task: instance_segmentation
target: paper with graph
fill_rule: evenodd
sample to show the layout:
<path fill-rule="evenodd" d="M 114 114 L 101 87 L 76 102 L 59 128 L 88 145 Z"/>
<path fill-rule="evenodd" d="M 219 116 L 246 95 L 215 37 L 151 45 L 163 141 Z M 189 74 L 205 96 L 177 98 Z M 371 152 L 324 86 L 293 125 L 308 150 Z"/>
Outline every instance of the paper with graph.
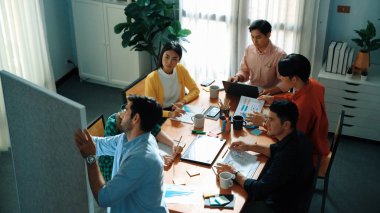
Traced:
<path fill-rule="evenodd" d="M 195 114 L 202 113 L 204 109 L 201 107 L 190 105 L 184 105 L 182 109 L 186 112 L 185 113 L 178 117 L 174 118 L 170 118 L 171 120 L 175 120 L 186 123 L 193 124 L 193 120 L 191 119 Z"/>
<path fill-rule="evenodd" d="M 257 100 L 257 99 L 244 96 L 241 96 L 239 103 L 235 111 L 234 116 L 236 115 L 240 115 L 244 117 L 245 118 L 247 117 L 245 113 L 261 112 L 265 102 L 264 100 Z"/>
<path fill-rule="evenodd" d="M 228 155 L 220 162 L 231 165 L 241 173 L 247 177 L 252 177 L 258 167 L 260 163 L 261 162 L 257 161 L 257 156 L 254 155 L 244 151 L 242 152 L 231 150 L 230 149 Z"/>

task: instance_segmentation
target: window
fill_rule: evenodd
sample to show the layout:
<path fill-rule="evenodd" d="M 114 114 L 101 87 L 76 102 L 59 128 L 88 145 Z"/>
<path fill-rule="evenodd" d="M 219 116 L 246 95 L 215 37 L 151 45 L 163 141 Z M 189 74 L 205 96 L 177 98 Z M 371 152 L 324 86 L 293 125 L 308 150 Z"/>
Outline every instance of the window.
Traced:
<path fill-rule="evenodd" d="M 185 52 L 181 62 L 187 67 L 190 73 L 197 82 L 199 82 L 207 78 L 219 80 L 226 79 L 237 72 L 245 49 L 251 43 L 248 28 L 252 21 L 258 19 L 267 19 L 272 25 L 272 31 L 271 38 L 272 42 L 289 53 L 295 52 L 298 50 L 303 12 L 303 0 L 297 0 L 232 0 L 181 0 L 181 19 L 182 27 L 190 29 L 192 33 L 188 38 L 190 44 L 183 44 L 187 51 Z"/>

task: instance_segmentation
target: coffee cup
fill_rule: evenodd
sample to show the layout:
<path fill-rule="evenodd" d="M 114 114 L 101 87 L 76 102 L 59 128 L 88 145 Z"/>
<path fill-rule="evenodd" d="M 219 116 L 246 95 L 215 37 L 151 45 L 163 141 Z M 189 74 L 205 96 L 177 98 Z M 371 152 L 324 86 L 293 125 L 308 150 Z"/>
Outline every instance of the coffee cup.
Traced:
<path fill-rule="evenodd" d="M 245 122 L 243 117 L 241 117 L 243 116 L 237 115 L 233 117 L 233 129 L 236 130 L 242 130 L 244 124 L 245 126 L 246 124 L 246 120 Z"/>
<path fill-rule="evenodd" d="M 195 114 L 195 115 L 191 117 L 192 120 L 194 124 L 195 129 L 196 128 L 203 128 L 204 126 L 204 122 L 205 118 L 204 114 Z"/>
<path fill-rule="evenodd" d="M 211 85 L 213 86 L 210 86 L 210 98 L 213 99 L 217 99 L 219 96 L 219 86 L 215 85 Z"/>
<path fill-rule="evenodd" d="M 219 174 L 219 178 L 220 186 L 222 189 L 228 189 L 233 186 L 233 180 L 235 179 L 235 175 L 229 172 L 222 172 Z"/>

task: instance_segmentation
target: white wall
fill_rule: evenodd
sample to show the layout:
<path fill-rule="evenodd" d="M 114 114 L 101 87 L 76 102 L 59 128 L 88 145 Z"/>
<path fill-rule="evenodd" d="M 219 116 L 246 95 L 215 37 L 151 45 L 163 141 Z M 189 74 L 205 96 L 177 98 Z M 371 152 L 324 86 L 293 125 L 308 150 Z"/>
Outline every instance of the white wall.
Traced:
<path fill-rule="evenodd" d="M 73 40 L 73 30 L 72 17 L 71 0 L 44 0 L 44 8 L 46 29 L 49 51 L 54 74 L 54 79 L 58 80 L 74 67 L 66 62 L 69 59 L 76 63 L 75 46 Z"/>

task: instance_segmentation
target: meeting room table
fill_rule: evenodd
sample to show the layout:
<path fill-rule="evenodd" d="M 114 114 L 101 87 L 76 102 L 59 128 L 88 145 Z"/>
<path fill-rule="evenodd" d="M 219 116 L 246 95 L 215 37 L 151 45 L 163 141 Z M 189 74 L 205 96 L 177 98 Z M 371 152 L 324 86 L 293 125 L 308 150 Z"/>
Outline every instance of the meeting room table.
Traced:
<path fill-rule="evenodd" d="M 183 181 L 186 186 L 196 189 L 199 193 L 199 196 L 194 196 L 192 200 L 188 200 L 184 203 L 167 203 L 170 212 L 217 212 L 221 211 L 226 212 L 239 212 L 242 208 L 248 196 L 244 189 L 239 184 L 235 182 L 231 189 L 221 189 L 215 173 L 216 170 L 209 166 L 182 160 L 177 156 L 172 165 L 165 168 L 164 175 L 164 184 L 173 184 L 173 179 Z M 227 152 L 231 142 L 238 140 L 240 137 L 252 144 L 256 142 L 269 144 L 274 143 L 273 139 L 263 134 L 256 136 L 252 134 L 250 129 L 234 130 L 231 125 L 230 132 L 224 132 L 218 135 L 218 137 L 226 140 L 226 144 L 218 154 L 214 163 L 223 158 Z M 183 154 L 197 136 L 192 131 L 194 128 L 193 124 L 183 123 L 183 122 L 167 119 L 161 127 L 169 136 L 175 140 L 181 139 L 181 144 L 185 145 Z M 224 91 L 219 91 L 219 98 L 211 100 L 209 91 L 206 88 L 199 86 L 201 92 L 198 98 L 188 104 L 206 109 L 210 106 L 218 106 L 219 100 L 223 101 L 228 98 L 230 105 L 230 110 L 231 118 L 239 102 L 239 97 L 226 95 Z M 235 200 L 234 209 L 209 208 L 204 206 L 204 202 L 203 193 L 224 194 L 234 194 Z M 222 125 L 222 120 L 205 119 L 204 127 L 201 129 L 196 129 L 207 133 L 212 132 L 220 132 Z M 260 163 L 252 178 L 257 179 L 262 171 L 268 159 L 266 156 L 256 153 L 252 153 L 257 155 L 257 159 Z M 194 168 L 200 174 L 190 177 L 186 171 Z M 263 111 L 268 110 L 264 107 Z"/>

